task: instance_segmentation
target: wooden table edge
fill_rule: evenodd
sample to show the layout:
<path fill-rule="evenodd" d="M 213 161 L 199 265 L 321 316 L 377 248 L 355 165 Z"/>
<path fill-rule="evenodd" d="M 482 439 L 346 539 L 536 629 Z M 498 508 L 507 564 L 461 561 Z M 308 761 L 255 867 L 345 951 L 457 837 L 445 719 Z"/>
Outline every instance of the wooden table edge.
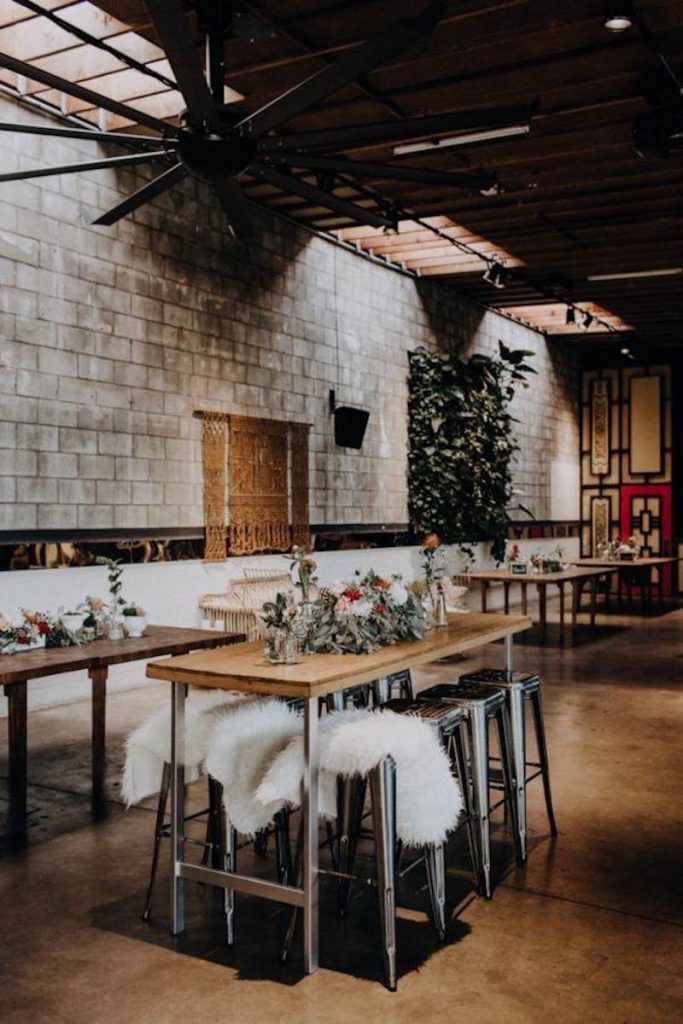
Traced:
<path fill-rule="evenodd" d="M 461 639 L 456 639 L 443 650 L 419 649 L 419 642 L 415 643 L 415 651 L 410 653 L 403 647 L 400 658 L 381 666 L 375 666 L 344 673 L 320 683 L 307 683 L 254 676 L 248 677 L 204 670 L 200 671 L 170 664 L 176 659 L 170 658 L 160 662 L 152 662 L 145 667 L 148 678 L 171 682 L 218 689 L 229 689 L 275 696 L 292 697 L 307 697 L 324 696 L 350 686 L 363 684 L 405 668 L 413 668 L 523 632 L 533 627 L 532 620 L 527 616 L 491 614 L 491 618 L 507 620 L 493 628 L 482 630 L 481 634 Z M 366 657 L 362 655 L 349 654 L 341 656 L 350 659 Z"/>

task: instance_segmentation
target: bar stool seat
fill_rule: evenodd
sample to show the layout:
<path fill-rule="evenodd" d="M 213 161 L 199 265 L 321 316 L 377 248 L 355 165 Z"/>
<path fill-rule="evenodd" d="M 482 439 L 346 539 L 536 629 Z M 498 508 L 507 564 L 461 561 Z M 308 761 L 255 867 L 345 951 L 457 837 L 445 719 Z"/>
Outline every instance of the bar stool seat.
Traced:
<path fill-rule="evenodd" d="M 540 680 L 538 674 L 514 672 L 510 673 L 503 669 L 484 668 L 475 672 L 462 674 L 457 688 L 472 685 L 484 685 L 493 686 L 505 692 L 509 718 L 518 810 L 518 820 L 522 846 L 526 853 L 527 828 L 526 786 L 537 777 L 542 777 L 547 815 L 552 836 L 558 834 L 552 799 L 548 753 L 545 733 Z M 527 701 L 532 707 L 538 761 L 528 759 L 526 748 L 526 734 L 525 705 Z"/>
<path fill-rule="evenodd" d="M 510 815 L 516 859 L 519 864 L 524 864 L 524 852 L 518 827 L 516 794 L 507 715 L 505 709 L 505 693 L 502 689 L 474 682 L 466 683 L 461 682 L 456 684 L 437 684 L 420 693 L 418 701 L 452 703 L 461 709 L 466 718 L 468 743 L 470 756 L 468 777 L 471 783 L 475 818 L 477 825 L 477 862 L 480 890 L 487 899 L 491 898 L 490 814 L 493 809 L 490 802 L 490 790 L 494 781 L 490 769 L 489 740 L 489 724 L 493 719 L 497 729 L 501 754 L 501 785 Z"/>

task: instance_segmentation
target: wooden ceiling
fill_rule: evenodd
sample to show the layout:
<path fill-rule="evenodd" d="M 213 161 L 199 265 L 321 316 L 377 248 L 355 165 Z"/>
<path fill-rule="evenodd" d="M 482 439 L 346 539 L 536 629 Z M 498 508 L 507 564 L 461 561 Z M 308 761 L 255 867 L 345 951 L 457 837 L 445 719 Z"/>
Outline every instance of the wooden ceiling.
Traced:
<path fill-rule="evenodd" d="M 553 334 L 569 335 L 584 343 L 604 337 L 605 327 L 596 322 L 584 333 L 564 324 L 565 309 L 547 290 L 570 296 L 583 309 L 650 345 L 683 345 L 683 278 L 680 274 L 589 282 L 591 276 L 683 268 L 683 151 L 670 157 L 637 156 L 632 139 L 632 122 L 674 89 L 660 76 L 658 58 L 636 27 L 616 36 L 603 28 L 606 0 L 446 0 L 444 16 L 428 38 L 285 126 L 290 130 L 318 129 L 427 114 L 538 101 L 528 135 L 396 158 L 391 143 L 342 151 L 349 157 L 445 170 L 482 169 L 496 172 L 502 189 L 496 196 L 380 179 L 365 181 L 364 186 L 398 203 L 423 223 L 404 217 L 397 234 L 352 225 L 346 219 L 266 184 L 243 180 L 247 196 L 316 227 L 336 232 L 376 254 L 451 283 L 475 300 L 499 307 Z M 273 30 L 257 40 L 226 39 L 226 101 L 234 104 L 236 116 L 260 107 L 383 27 L 424 7 L 422 0 L 242 0 L 239 5 Z M 63 30 L 14 0 L 0 0 L 0 50 L 165 119 L 176 118 L 183 104 L 178 92 Z M 73 3 L 39 0 L 41 6 L 157 71 L 164 79 L 173 78 L 147 17 L 143 0 L 98 0 Z M 683 65 L 683 0 L 641 0 L 637 7 L 672 66 Z M 64 112 L 109 129 L 132 128 L 129 122 L 2 71 L 0 81 Z M 525 277 L 497 290 L 482 279 L 483 263 L 452 245 L 449 237 L 521 271 Z M 372 206 L 352 185 L 342 185 L 336 193 Z M 202 59 L 202 37 L 196 32 L 198 59 Z M 191 32 L 197 28 L 188 2 Z"/>

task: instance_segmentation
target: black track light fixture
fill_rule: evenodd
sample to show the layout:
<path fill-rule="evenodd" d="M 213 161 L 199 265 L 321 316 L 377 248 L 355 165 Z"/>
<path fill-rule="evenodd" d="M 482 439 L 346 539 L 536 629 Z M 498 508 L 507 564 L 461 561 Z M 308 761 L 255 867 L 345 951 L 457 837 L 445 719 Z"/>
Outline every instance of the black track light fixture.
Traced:
<path fill-rule="evenodd" d="M 573 306 L 568 306 L 566 310 L 565 320 L 565 324 L 568 326 L 575 325 L 576 319 L 575 310 Z"/>
<path fill-rule="evenodd" d="M 505 267 L 494 260 L 490 260 L 484 273 L 483 280 L 495 287 L 501 289 L 505 287 L 509 276 Z"/>
<path fill-rule="evenodd" d="M 594 321 L 593 315 L 590 312 L 586 311 L 583 314 L 582 319 L 579 325 L 582 330 L 587 331 L 589 330 Z"/>
<path fill-rule="evenodd" d="M 635 19 L 634 3 L 629 0 L 619 0 L 608 4 L 604 22 L 604 26 L 607 30 L 616 34 L 626 31 L 633 26 Z"/>

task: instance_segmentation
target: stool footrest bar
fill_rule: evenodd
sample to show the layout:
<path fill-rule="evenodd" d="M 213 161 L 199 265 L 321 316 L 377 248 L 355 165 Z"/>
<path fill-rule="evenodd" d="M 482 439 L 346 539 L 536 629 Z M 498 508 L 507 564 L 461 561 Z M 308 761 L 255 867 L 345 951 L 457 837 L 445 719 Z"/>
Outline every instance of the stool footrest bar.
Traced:
<path fill-rule="evenodd" d="M 181 862 L 176 865 L 178 877 L 236 891 L 277 902 L 299 907 L 304 906 L 304 891 L 298 888 L 238 874 L 192 864 L 185 862 Z"/>

